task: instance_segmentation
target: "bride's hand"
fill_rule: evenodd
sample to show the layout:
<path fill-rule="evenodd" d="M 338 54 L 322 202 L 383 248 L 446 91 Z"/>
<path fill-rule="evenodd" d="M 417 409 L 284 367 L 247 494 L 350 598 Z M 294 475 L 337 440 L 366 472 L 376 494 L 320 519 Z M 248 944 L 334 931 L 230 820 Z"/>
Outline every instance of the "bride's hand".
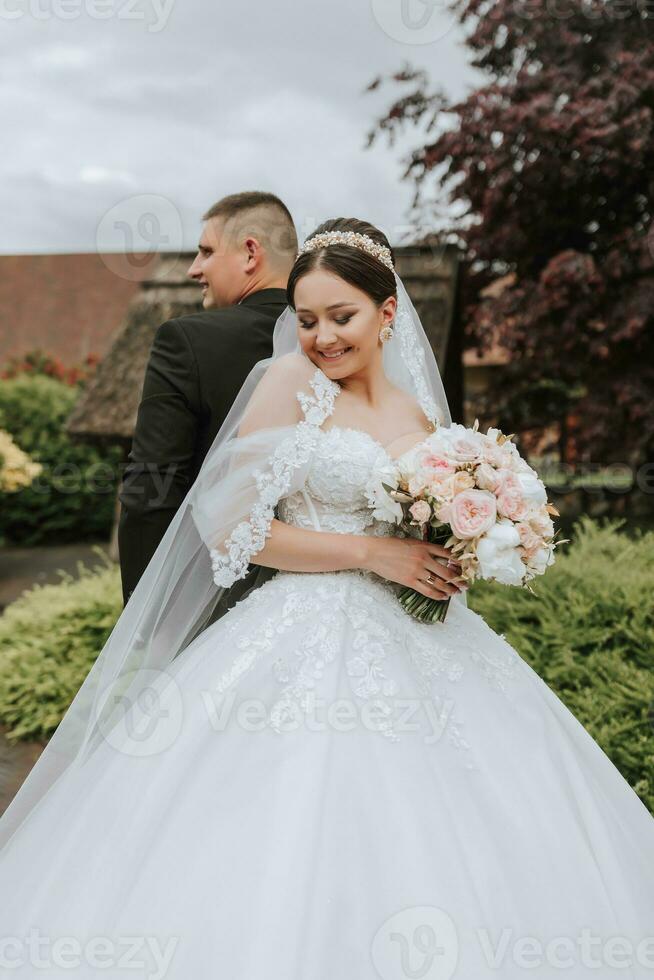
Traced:
<path fill-rule="evenodd" d="M 387 579 L 412 588 L 430 598 L 441 600 L 465 590 L 458 585 L 462 580 L 460 574 L 460 564 L 453 558 L 451 549 L 440 545 L 412 538 L 384 537 L 370 537 L 366 545 L 362 567 Z M 447 560 L 455 563 L 455 567 L 447 567 Z M 431 585 L 427 580 L 429 576 L 433 580 Z"/>

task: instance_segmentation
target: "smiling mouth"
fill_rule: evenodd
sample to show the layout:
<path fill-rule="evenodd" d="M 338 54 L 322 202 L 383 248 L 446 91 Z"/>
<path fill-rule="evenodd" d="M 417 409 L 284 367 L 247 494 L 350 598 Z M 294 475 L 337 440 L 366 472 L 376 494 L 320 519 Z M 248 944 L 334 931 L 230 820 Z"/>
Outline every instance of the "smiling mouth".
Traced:
<path fill-rule="evenodd" d="M 352 350 L 352 347 L 348 347 L 336 352 L 318 352 L 320 356 L 324 359 L 328 361 L 335 361 L 340 359 L 347 353 Z"/>

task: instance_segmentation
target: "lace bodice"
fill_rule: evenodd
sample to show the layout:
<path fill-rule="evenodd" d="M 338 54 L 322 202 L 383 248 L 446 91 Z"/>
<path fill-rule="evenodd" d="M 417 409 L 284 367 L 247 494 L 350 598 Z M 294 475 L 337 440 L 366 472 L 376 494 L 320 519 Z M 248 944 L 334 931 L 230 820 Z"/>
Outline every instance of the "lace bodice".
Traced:
<path fill-rule="evenodd" d="M 395 527 L 389 523 L 375 520 L 366 493 L 371 471 L 378 464 L 387 462 L 389 458 L 382 445 L 365 431 L 338 426 L 322 429 L 320 424 L 331 415 L 340 386 L 317 368 L 310 382 L 313 396 L 299 391 L 297 395 L 307 421 L 315 427 L 312 457 L 303 488 L 279 501 L 278 519 L 300 527 L 321 531 L 348 533 L 392 534 Z"/>
<path fill-rule="evenodd" d="M 279 519 L 299 527 L 332 532 L 353 533 L 392 534 L 395 527 L 389 523 L 375 520 L 365 492 L 372 468 L 380 462 L 386 462 L 388 458 L 383 447 L 364 431 L 336 426 L 325 430 L 319 428 L 317 442 L 303 489 L 281 500 L 279 506 Z"/>
<path fill-rule="evenodd" d="M 265 467 L 255 472 L 258 495 L 247 520 L 241 522 L 231 533 L 224 549 L 210 549 L 214 580 L 219 586 L 228 587 L 237 579 L 246 576 L 249 560 L 264 546 L 276 508 L 278 519 L 299 527 L 321 531 L 388 535 L 398 532 L 395 525 L 375 519 L 366 491 L 375 465 L 388 463 L 390 459 L 383 446 L 369 434 L 361 430 L 339 426 L 322 429 L 322 424 L 332 413 L 341 386 L 317 368 L 309 381 L 310 392 L 300 390 L 296 394 L 305 418 L 295 425 L 294 432 L 273 450 Z"/>

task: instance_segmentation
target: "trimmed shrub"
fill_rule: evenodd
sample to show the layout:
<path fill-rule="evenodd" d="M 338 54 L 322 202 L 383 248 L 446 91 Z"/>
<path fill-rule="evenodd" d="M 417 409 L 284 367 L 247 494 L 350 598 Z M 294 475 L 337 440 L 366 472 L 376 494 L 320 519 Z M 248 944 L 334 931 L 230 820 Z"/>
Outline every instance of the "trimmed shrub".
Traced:
<path fill-rule="evenodd" d="M 116 446 L 101 450 L 71 441 L 64 430 L 64 425 L 80 393 L 79 389 L 44 375 L 20 375 L 0 382 L 0 425 L 33 460 L 42 465 L 43 471 L 28 488 L 12 494 L 0 494 L 0 541 L 29 545 L 107 538 L 112 528 L 116 492 L 120 471 L 121 452 Z"/>
<path fill-rule="evenodd" d="M 562 545 L 555 563 L 542 578 L 531 581 L 536 597 L 524 589 L 501 587 L 495 583 L 479 582 L 470 589 L 470 606 L 513 646 L 582 723 L 654 814 L 654 585 L 654 532 L 619 532 L 625 519 L 614 519 L 601 525 L 584 516 L 575 524 L 571 544 Z"/>
<path fill-rule="evenodd" d="M 0 618 L 0 722 L 9 727 L 6 736 L 9 740 L 47 738 L 53 733 L 99 654 L 122 610 L 119 569 L 98 549 L 102 562 L 99 568 L 91 569 L 79 562 L 77 579 L 62 572 L 60 583 L 34 587 L 8 606 Z"/>

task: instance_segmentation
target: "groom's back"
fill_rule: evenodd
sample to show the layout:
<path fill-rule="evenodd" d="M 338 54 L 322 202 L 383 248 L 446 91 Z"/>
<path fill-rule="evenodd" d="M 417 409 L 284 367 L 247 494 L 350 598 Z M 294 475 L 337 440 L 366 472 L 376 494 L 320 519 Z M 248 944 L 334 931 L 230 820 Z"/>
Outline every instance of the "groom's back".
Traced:
<path fill-rule="evenodd" d="M 197 364 L 198 389 L 196 394 L 199 420 L 196 442 L 196 452 L 191 469 L 192 483 L 221 425 L 232 406 L 245 379 L 256 362 L 271 355 L 273 330 L 277 319 L 286 307 L 285 291 L 276 289 L 267 289 L 246 298 L 239 305 L 216 310 L 209 310 L 172 321 L 184 336 Z"/>
<path fill-rule="evenodd" d="M 160 326 L 156 333 L 146 371 L 133 442 L 124 474 L 120 495 L 119 551 L 125 602 L 137 584 L 175 513 L 195 479 L 205 457 L 249 372 L 257 361 L 271 355 L 274 324 L 286 306 L 286 292 L 280 288 L 266 288 L 248 295 L 238 304 L 171 319 Z"/>

